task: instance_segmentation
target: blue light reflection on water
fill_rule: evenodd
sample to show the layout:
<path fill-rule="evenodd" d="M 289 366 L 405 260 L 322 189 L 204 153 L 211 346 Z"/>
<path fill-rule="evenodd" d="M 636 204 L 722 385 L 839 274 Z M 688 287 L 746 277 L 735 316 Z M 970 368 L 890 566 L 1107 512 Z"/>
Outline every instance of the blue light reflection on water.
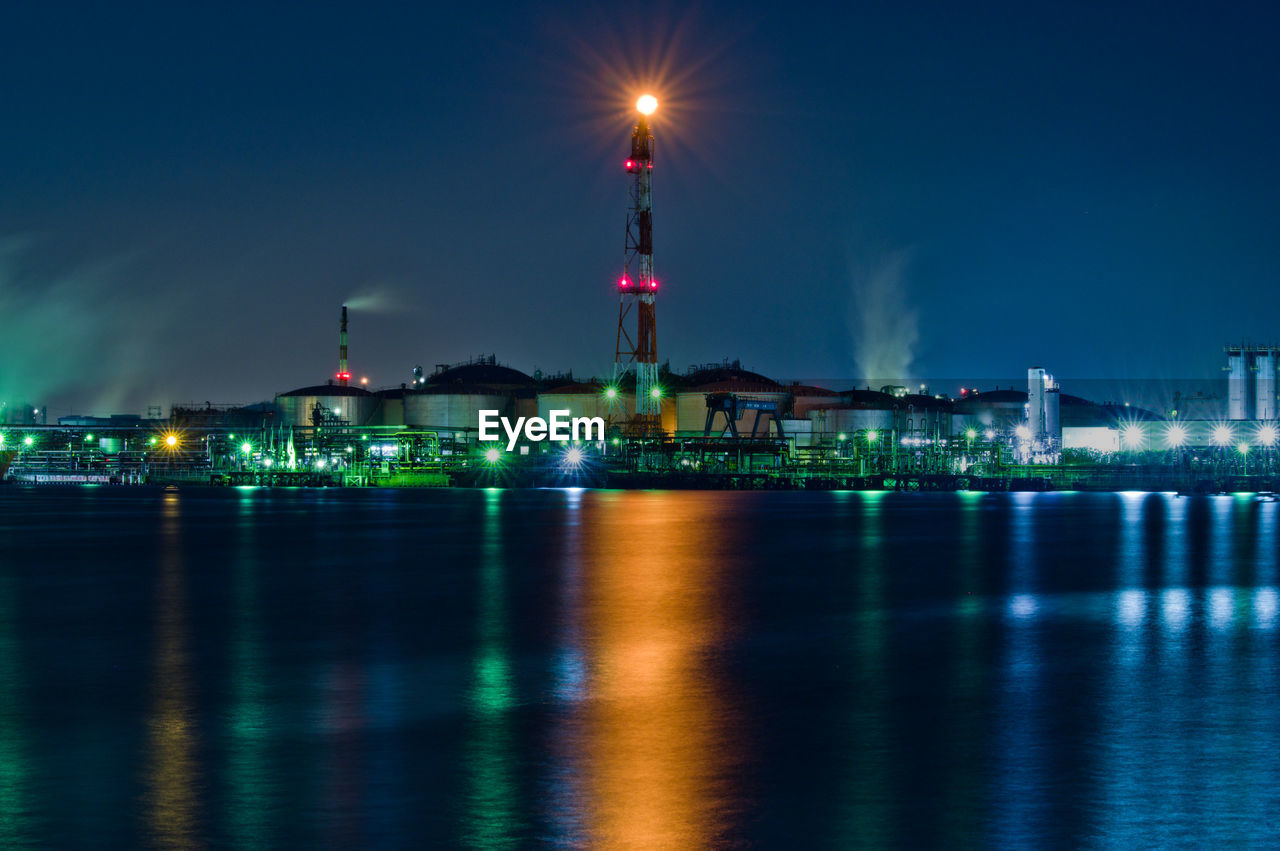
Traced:
<path fill-rule="evenodd" d="M 787 843 L 800 825 L 816 844 L 1153 844 L 1266 842 L 1280 793 L 1280 701 L 1278 503 L 1239 495 L 1186 498 L 1168 494 L 622 493 L 589 490 L 318 493 L 310 491 L 0 490 L 0 839 L 49 842 L 399 845 L 405 837 L 484 846 Z"/>

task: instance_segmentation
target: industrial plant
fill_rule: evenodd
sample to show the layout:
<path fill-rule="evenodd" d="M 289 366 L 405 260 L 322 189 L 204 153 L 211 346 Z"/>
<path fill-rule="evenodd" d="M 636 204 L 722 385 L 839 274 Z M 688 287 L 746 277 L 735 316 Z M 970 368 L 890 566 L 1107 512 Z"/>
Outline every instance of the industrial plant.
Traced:
<path fill-rule="evenodd" d="M 655 145 L 649 122 L 658 101 L 642 96 L 626 160 L 627 204 L 613 370 L 609 376 L 531 375 L 488 355 L 407 370 L 404 384 L 376 388 L 352 380 L 348 308 L 340 306 L 336 370 L 329 379 L 279 393 L 272 400 L 250 405 L 176 404 L 141 415 L 69 416 L 51 423 L 40 405 L 14 399 L 0 406 L 0 477 L 23 483 L 195 483 L 268 486 L 561 486 L 770 488 L 1275 490 L 1277 481 L 1277 374 L 1280 346 L 1242 345 L 1226 347 L 1225 395 L 1198 394 L 1198 410 L 1095 401 L 1072 394 L 1042 365 L 1027 369 L 1025 386 L 934 388 L 916 383 L 821 382 L 777 379 L 728 359 L 675 370 L 658 356 L 652 191 Z M 605 421 L 605 439 L 574 443 L 481 441 L 481 411 L 513 418 L 549 418 L 553 412 Z"/>

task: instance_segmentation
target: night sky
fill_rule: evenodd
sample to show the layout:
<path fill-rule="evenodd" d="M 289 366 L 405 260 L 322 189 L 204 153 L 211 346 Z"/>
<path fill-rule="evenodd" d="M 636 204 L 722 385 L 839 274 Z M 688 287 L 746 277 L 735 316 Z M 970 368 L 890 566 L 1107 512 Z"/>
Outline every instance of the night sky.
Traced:
<path fill-rule="evenodd" d="M 1008 377 L 1042 364 L 1062 376 L 1219 376 L 1225 342 L 1279 339 L 1280 261 L 1280 60 L 1274 46 L 1278 13 L 1263 4 L 1047 3 L 893 4 L 711 4 L 639 14 L 622 5 L 364 4 L 345 8 L 9 5 L 0 28 L 0 320 L 6 342 L 0 394 L 101 413 L 180 401 L 250 402 L 333 375 L 339 304 L 353 299 L 351 369 L 378 386 L 409 381 L 411 369 L 490 352 L 520 369 L 605 374 L 611 369 L 622 246 L 629 104 L 646 89 L 660 97 L 654 189 L 659 354 L 676 368 L 731 356 L 775 378 L 856 377 L 902 364 L 913 376 Z"/>

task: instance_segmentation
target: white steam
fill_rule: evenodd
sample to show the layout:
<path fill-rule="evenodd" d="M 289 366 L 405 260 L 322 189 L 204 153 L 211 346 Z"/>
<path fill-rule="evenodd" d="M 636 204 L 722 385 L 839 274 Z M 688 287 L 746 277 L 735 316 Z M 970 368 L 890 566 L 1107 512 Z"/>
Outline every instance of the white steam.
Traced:
<path fill-rule="evenodd" d="M 902 382 L 910 377 L 916 349 L 919 340 L 918 311 L 909 305 L 906 284 L 907 253 L 895 252 L 874 265 L 853 264 L 851 272 L 853 290 L 851 304 L 850 327 L 854 340 L 855 358 L 862 377 L 871 381 Z"/>
<path fill-rule="evenodd" d="M 135 293 L 127 298 L 115 284 L 120 272 L 117 263 L 101 262 L 50 271 L 28 261 L 27 241 L 13 237 L 0 239 L 0 321 L 4 329 L 4 351 L 0 359 L 0 401 L 15 404 L 45 405 L 52 398 L 74 395 L 108 408 L 121 402 L 126 379 L 146 366 L 146 352 L 139 326 L 145 320 L 146 298 Z"/>

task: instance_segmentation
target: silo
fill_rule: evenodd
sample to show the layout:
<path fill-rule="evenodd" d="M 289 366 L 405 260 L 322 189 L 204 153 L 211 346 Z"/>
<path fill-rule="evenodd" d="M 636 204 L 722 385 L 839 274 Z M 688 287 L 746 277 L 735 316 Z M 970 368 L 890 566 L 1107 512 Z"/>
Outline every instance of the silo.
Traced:
<path fill-rule="evenodd" d="M 1260 349 L 1255 355 L 1255 415 L 1257 420 L 1273 420 L 1277 418 L 1277 349 Z"/>
<path fill-rule="evenodd" d="M 1044 430 L 1045 438 L 1056 446 L 1060 446 L 1062 441 L 1062 433 L 1060 403 L 1060 388 L 1056 384 L 1045 389 L 1044 396 Z"/>
<path fill-rule="evenodd" d="M 1228 348 L 1228 418 L 1232 420 L 1252 419 L 1251 391 L 1253 382 L 1250 381 L 1249 368 L 1249 352 L 1243 348 Z"/>
<path fill-rule="evenodd" d="M 1028 380 L 1027 425 L 1031 435 L 1037 439 L 1047 431 L 1045 412 L 1045 392 L 1048 382 L 1046 372 L 1043 368 L 1029 368 L 1028 373 Z"/>

